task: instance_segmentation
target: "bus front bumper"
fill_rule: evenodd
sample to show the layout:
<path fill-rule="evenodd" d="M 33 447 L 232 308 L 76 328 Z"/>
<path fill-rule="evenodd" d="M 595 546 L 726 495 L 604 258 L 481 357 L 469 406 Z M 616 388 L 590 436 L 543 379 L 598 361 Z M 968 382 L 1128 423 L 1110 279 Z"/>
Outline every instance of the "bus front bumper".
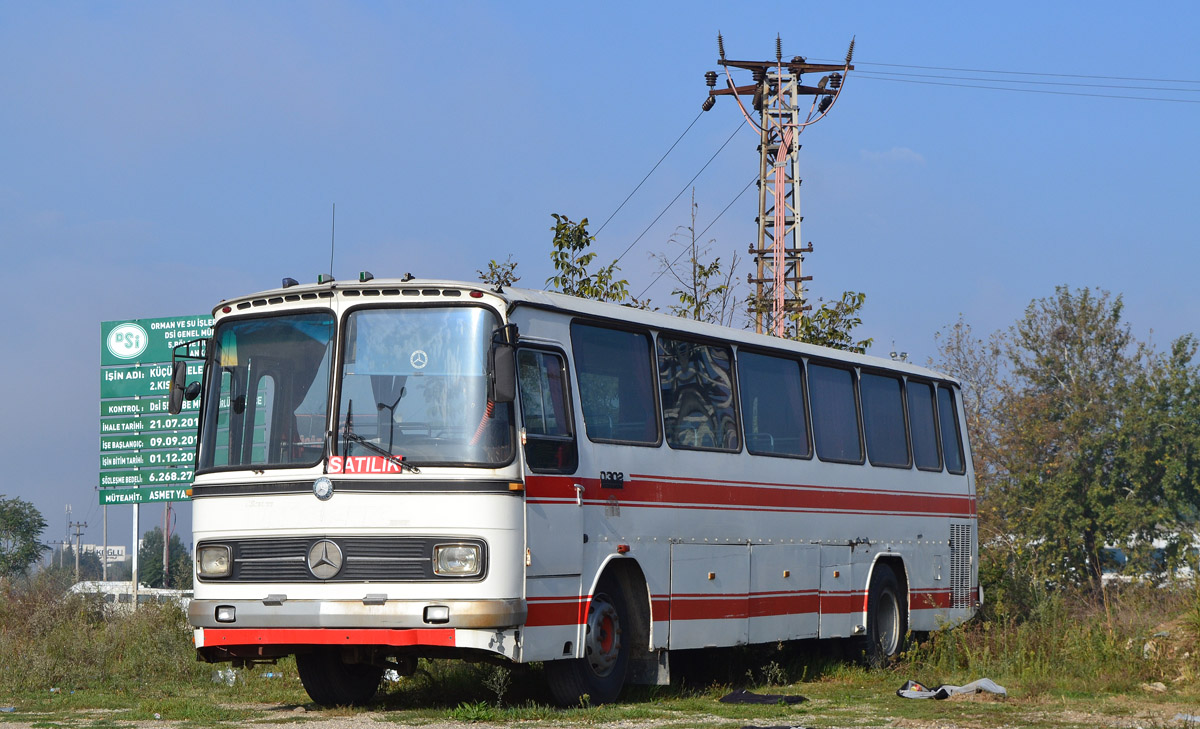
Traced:
<path fill-rule="evenodd" d="M 483 600 L 418 601 L 396 600 L 329 600 L 290 600 L 283 596 L 272 595 L 260 600 L 192 600 L 187 608 L 189 621 L 195 628 L 237 629 L 246 628 L 299 629 L 331 628 L 346 629 L 500 629 L 519 626 L 525 622 L 527 612 L 526 601 L 520 598 Z"/>

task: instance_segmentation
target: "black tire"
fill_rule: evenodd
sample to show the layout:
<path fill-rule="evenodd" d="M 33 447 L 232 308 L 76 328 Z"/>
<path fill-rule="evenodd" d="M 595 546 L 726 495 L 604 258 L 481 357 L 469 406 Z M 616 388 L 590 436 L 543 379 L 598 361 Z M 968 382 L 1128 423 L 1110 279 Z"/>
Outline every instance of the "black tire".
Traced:
<path fill-rule="evenodd" d="M 306 692 L 315 703 L 326 707 L 341 706 L 360 706 L 369 702 L 376 694 L 384 668 L 367 664 L 347 663 L 342 660 L 338 649 L 322 648 L 309 653 L 296 654 L 296 661 L 299 675 Z"/>
<path fill-rule="evenodd" d="M 869 589 L 866 631 L 863 647 L 863 657 L 866 664 L 872 667 L 883 667 L 902 651 L 908 628 L 907 619 L 907 608 L 897 580 L 891 568 L 882 562 L 874 567 Z"/>
<path fill-rule="evenodd" d="M 629 660 L 631 629 L 627 599 L 618 581 L 607 575 L 601 579 L 590 602 L 584 646 L 586 655 L 582 658 L 547 662 L 545 666 L 548 684 L 557 703 L 562 706 L 579 706 L 586 694 L 588 705 L 611 703 L 616 700 L 624 684 Z"/>

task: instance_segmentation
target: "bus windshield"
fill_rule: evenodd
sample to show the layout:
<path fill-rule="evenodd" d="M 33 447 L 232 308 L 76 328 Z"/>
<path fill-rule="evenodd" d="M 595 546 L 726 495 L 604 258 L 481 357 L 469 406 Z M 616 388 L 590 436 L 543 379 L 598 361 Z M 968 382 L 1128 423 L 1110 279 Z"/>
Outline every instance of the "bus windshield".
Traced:
<path fill-rule="evenodd" d="M 488 405 L 488 356 L 492 334 L 498 323 L 495 315 L 482 307 L 433 308 L 382 308 L 354 310 L 346 319 L 337 429 L 337 454 L 344 456 L 390 453 L 403 458 L 406 463 L 493 466 L 507 464 L 513 459 L 511 404 Z"/>
<path fill-rule="evenodd" d="M 335 324 L 331 311 L 222 321 L 214 333 L 202 424 L 198 470 L 231 468 L 315 466 L 322 459 L 329 390 L 329 369 Z"/>

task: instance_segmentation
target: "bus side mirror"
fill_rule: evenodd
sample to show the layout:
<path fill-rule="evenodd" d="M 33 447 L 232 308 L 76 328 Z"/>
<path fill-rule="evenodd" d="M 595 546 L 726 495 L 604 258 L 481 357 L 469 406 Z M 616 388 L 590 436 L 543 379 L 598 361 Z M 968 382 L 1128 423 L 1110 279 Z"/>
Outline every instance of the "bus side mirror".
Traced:
<path fill-rule="evenodd" d="M 172 352 L 172 370 L 168 398 L 168 410 L 171 415 L 177 415 L 181 412 L 183 402 L 195 400 L 200 394 L 201 388 L 200 382 L 187 383 L 187 361 L 192 360 L 204 360 L 207 355 L 207 339 L 197 339 L 177 345 Z"/>
<path fill-rule="evenodd" d="M 506 344 L 498 344 L 493 347 L 492 395 L 491 400 L 496 403 L 509 403 L 515 401 L 516 394 L 515 349 L 510 345 Z"/>
<path fill-rule="evenodd" d="M 171 415 L 177 415 L 181 412 L 184 399 L 186 386 L 187 370 L 187 361 L 180 359 L 174 359 L 172 363 L 172 372 L 169 396 L 168 410 Z"/>

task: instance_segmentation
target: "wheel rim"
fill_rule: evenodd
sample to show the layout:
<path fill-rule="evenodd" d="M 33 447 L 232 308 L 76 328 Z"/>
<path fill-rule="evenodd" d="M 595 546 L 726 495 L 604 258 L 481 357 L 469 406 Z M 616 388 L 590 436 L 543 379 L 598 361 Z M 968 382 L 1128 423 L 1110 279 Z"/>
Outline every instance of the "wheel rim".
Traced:
<path fill-rule="evenodd" d="M 585 645 L 588 662 L 594 674 L 601 677 L 606 677 L 613 671 L 617 663 L 621 649 L 622 629 L 617 611 L 607 595 L 600 593 L 593 597 L 589 611 L 587 626 L 587 635 Z"/>
<path fill-rule="evenodd" d="M 886 657 L 893 655 L 897 652 L 900 638 L 899 634 L 900 612 L 896 596 L 890 591 L 885 590 L 879 597 L 879 603 L 876 610 L 875 631 L 881 655 Z"/>

